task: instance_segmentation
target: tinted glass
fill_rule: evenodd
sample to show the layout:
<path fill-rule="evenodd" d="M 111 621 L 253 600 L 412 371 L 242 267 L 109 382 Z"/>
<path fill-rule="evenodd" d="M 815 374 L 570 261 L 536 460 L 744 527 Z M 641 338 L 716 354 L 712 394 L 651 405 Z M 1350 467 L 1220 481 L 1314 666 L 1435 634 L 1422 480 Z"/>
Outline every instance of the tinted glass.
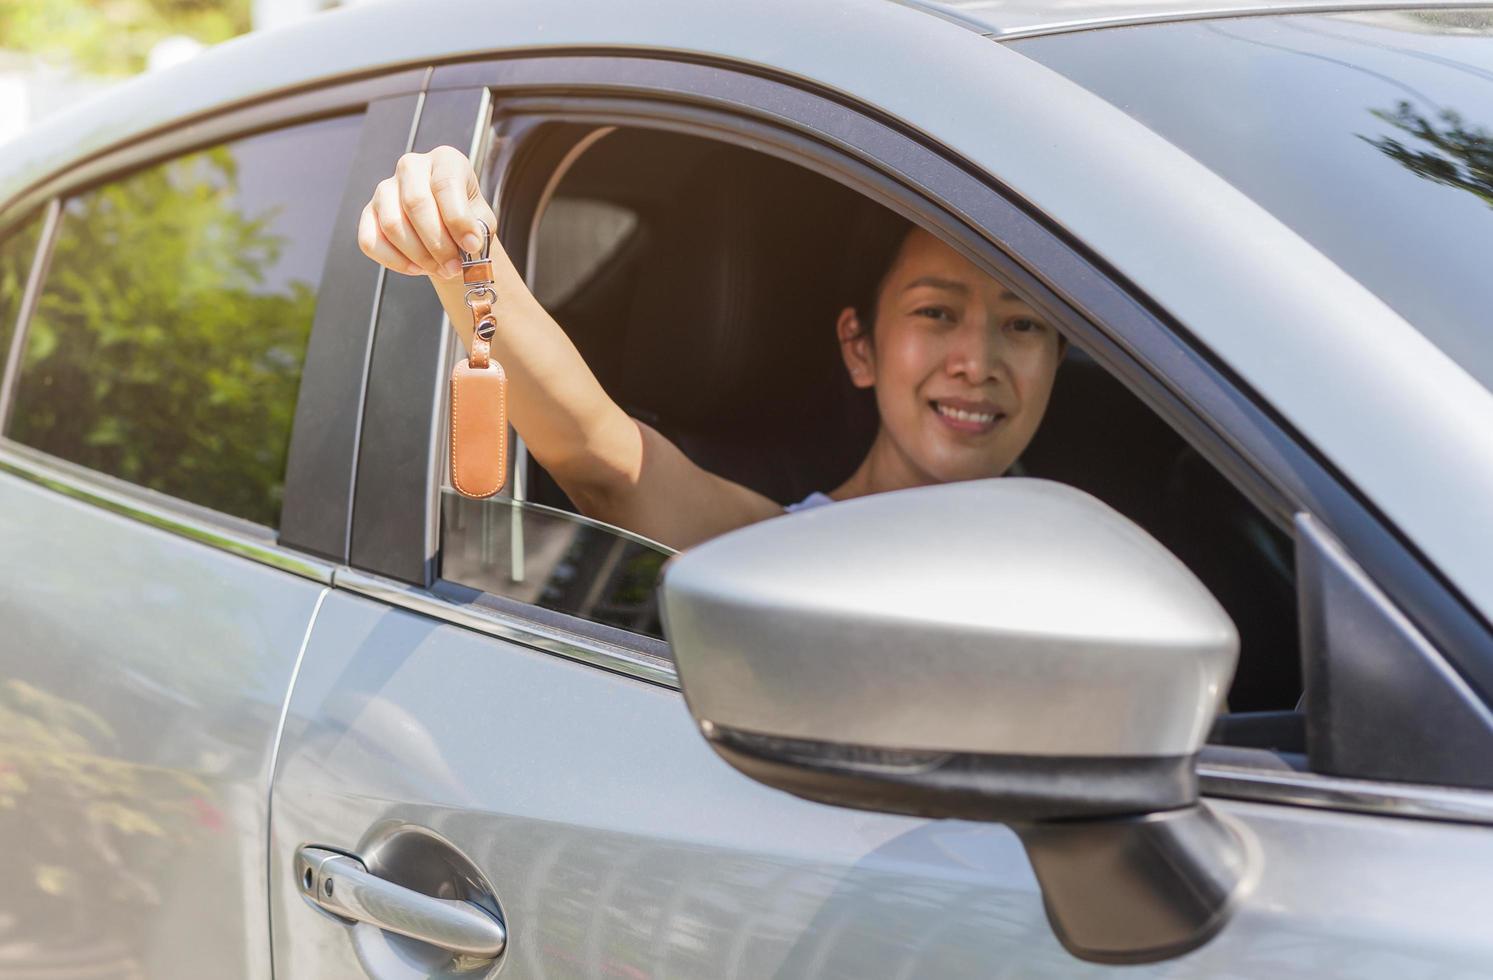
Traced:
<path fill-rule="evenodd" d="M 12 226 L 0 235 L 0 370 L 6 361 L 27 278 L 34 258 L 42 224 L 42 216 L 36 215 Z"/>
<path fill-rule="evenodd" d="M 663 638 L 655 589 L 664 563 L 672 550 L 568 512 L 500 497 L 474 501 L 449 490 L 443 492 L 443 529 L 442 578 L 480 590 L 645 635 Z"/>
<path fill-rule="evenodd" d="M 1249 194 L 1387 302 L 1486 386 L 1493 387 L 1493 282 L 1487 258 L 1493 238 L 1493 9 L 1392 11 L 1240 18 L 1085 32 L 1015 42 L 1020 51 L 1073 79 L 1149 126 Z"/>
<path fill-rule="evenodd" d="M 29 328 L 10 436 L 46 452 L 202 505 L 270 526 L 278 524 L 288 441 L 322 268 L 362 119 L 352 115 L 269 132 L 184 156 L 109 183 L 66 201 L 48 277 Z"/>

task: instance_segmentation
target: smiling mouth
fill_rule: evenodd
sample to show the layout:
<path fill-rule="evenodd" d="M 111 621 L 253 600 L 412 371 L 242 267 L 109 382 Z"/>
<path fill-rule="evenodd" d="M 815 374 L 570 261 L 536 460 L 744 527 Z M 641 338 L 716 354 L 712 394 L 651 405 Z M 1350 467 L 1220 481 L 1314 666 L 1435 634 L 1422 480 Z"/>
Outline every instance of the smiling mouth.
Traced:
<path fill-rule="evenodd" d="M 973 433 L 981 433 L 989 431 L 1007 416 L 994 408 L 974 408 L 962 407 L 933 400 L 928 403 L 943 422 L 958 431 Z"/>

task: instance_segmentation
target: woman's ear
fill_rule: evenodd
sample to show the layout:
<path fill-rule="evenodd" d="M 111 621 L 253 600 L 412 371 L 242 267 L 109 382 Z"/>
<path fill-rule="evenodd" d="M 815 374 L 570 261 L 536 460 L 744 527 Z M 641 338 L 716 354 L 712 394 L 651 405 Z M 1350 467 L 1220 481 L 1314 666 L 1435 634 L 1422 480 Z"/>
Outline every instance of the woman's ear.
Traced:
<path fill-rule="evenodd" d="M 862 325 L 854 307 L 845 307 L 837 319 L 837 334 L 843 359 L 853 385 L 858 388 L 869 388 L 873 386 L 875 378 L 874 353 L 869 325 Z"/>

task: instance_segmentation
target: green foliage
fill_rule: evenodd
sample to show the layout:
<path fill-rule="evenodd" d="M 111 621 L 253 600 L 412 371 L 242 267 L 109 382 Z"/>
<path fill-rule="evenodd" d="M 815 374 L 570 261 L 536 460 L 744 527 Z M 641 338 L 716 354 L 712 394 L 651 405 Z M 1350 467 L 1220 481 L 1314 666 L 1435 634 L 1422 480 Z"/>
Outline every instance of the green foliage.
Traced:
<path fill-rule="evenodd" d="M 1417 142 L 1411 145 L 1389 136 L 1366 141 L 1419 176 L 1447 186 L 1469 191 L 1493 208 L 1493 135 L 1479 127 L 1469 126 L 1458 112 L 1447 108 L 1439 112 L 1435 121 L 1416 111 L 1409 102 L 1401 101 L 1394 112 L 1374 110 L 1373 115 L 1406 133 Z"/>
<path fill-rule="evenodd" d="M 251 0 L 0 0 L 0 48 L 22 51 L 70 63 L 79 70 L 90 75 L 127 75 L 143 71 L 150 48 L 164 37 L 181 34 L 210 45 L 248 31 L 251 27 Z"/>
<path fill-rule="evenodd" d="M 65 209 L 52 266 L 29 331 L 11 435 L 26 444 L 150 488 L 274 527 L 278 522 L 287 445 L 315 303 L 314 286 L 294 280 L 286 293 L 263 291 L 264 270 L 277 262 L 283 243 L 266 228 L 274 212 L 248 217 L 235 208 L 236 164 L 229 147 L 217 147 L 153 168 L 72 199 Z"/>

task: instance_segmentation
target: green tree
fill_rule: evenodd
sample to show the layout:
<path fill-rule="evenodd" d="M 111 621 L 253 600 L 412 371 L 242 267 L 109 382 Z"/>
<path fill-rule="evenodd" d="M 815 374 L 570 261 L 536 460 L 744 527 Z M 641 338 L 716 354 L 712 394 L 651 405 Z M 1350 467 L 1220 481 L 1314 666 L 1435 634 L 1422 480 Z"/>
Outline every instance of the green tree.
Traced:
<path fill-rule="evenodd" d="M 284 244 L 268 227 L 278 208 L 251 217 L 236 207 L 237 166 L 230 146 L 220 146 L 168 162 L 74 198 L 66 205 L 52 265 L 28 334 L 11 435 L 21 442 L 129 481 L 271 526 L 278 522 L 287 445 L 315 303 L 315 286 L 299 279 L 274 292 L 264 288 L 265 271 L 277 262 Z"/>
<path fill-rule="evenodd" d="M 251 30 L 251 0 L 0 0 L 0 48 L 27 52 L 69 62 L 91 75 L 127 75 L 143 71 L 150 48 L 165 37 L 181 34 L 210 45 Z"/>
<path fill-rule="evenodd" d="M 1459 113 L 1450 109 L 1441 110 L 1434 121 L 1416 111 L 1408 101 L 1401 101 L 1394 111 L 1373 110 L 1373 115 L 1411 136 L 1417 145 L 1409 145 L 1389 135 L 1377 139 L 1361 138 L 1418 175 L 1437 183 L 1471 192 L 1493 208 L 1493 135 L 1480 127 L 1468 125 Z"/>

